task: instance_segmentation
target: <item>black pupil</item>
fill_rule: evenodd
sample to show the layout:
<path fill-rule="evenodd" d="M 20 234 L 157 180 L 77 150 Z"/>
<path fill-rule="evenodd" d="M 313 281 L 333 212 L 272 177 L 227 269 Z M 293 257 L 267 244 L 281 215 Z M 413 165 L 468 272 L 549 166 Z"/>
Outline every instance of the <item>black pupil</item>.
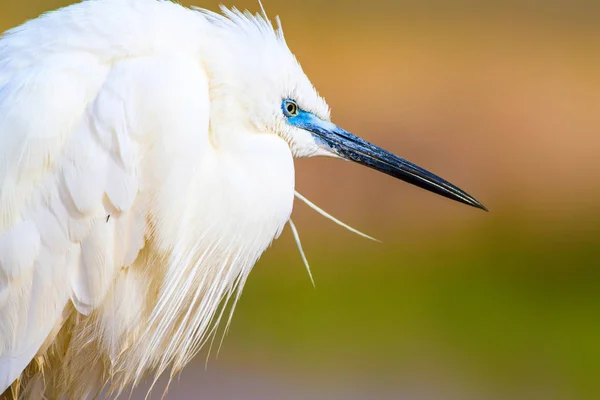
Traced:
<path fill-rule="evenodd" d="M 294 104 L 290 103 L 288 103 L 287 109 L 290 114 L 296 113 L 295 112 L 295 108 Z"/>

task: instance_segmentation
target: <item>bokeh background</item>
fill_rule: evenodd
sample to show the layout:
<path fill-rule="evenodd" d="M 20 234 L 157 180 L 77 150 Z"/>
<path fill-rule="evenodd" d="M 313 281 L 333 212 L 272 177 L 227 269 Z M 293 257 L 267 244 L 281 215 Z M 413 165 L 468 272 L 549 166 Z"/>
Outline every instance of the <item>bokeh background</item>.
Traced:
<path fill-rule="evenodd" d="M 257 265 L 250 278 L 220 352 L 203 353 L 170 387 L 168 399 L 600 399 L 600 3 L 596 1 L 495 1 L 479 2 L 363 0 L 297 1 L 262 0 L 268 14 L 281 16 L 289 45 L 332 108 L 334 120 L 347 129 L 437 173 L 471 193 L 489 207 L 489 213 L 471 209 L 358 166 L 328 158 L 297 161 L 297 187 L 300 192 L 341 219 L 382 240 L 383 244 L 366 241 L 328 222 L 300 202 L 293 211 L 317 286 L 313 289 L 288 229 Z M 1 0 L 0 27 L 1 31 L 70 1 L 46 0 Z M 257 0 L 226 0 L 225 4 L 258 11 Z M 217 1 L 196 0 L 195 5 L 216 9 Z M 138 389 L 133 398 L 144 398 L 145 389 Z"/>

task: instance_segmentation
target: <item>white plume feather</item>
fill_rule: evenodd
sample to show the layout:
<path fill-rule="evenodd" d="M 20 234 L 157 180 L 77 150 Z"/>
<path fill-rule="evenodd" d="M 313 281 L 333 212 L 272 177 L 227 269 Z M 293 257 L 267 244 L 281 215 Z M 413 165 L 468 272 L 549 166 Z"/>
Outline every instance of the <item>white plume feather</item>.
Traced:
<path fill-rule="evenodd" d="M 307 204 L 311 208 L 326 218 L 332 221 L 338 225 L 348 230 L 353 233 L 370 240 L 378 242 L 382 242 L 381 241 L 366 234 L 350 226 L 326 212 L 310 201 L 305 197 L 299 193 L 300 192 L 295 191 L 295 197 Z"/>

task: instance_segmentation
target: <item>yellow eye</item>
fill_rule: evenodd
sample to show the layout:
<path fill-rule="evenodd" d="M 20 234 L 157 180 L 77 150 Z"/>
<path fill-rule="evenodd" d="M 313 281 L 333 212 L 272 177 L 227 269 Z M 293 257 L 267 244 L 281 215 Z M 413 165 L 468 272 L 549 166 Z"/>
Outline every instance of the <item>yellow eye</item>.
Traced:
<path fill-rule="evenodd" d="M 290 100 L 285 100 L 283 105 L 284 113 L 288 116 L 290 117 L 297 116 L 299 111 L 299 107 L 298 106 L 294 101 Z"/>

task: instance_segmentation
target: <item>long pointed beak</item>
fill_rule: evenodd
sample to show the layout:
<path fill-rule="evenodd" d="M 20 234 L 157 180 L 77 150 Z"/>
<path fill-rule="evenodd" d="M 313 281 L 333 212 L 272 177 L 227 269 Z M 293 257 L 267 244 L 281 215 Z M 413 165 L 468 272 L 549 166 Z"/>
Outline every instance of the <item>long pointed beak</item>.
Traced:
<path fill-rule="evenodd" d="M 429 191 L 459 202 L 487 211 L 486 207 L 473 197 L 461 189 L 438 176 L 410 162 L 387 151 L 356 136 L 329 122 L 321 120 L 312 114 L 307 113 L 297 117 L 294 125 L 309 131 L 313 134 L 318 144 L 341 157 L 369 167 Z"/>

